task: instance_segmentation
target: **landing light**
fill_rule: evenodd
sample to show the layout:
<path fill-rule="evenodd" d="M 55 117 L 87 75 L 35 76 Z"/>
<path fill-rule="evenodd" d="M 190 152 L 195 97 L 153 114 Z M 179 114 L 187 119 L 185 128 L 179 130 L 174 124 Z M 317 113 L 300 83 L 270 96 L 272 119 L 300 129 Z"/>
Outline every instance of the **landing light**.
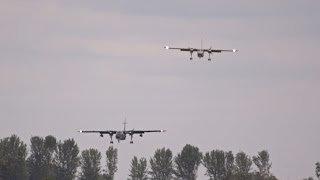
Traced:
<path fill-rule="evenodd" d="M 165 49 L 169 49 L 169 46 L 165 46 Z"/>
<path fill-rule="evenodd" d="M 238 52 L 238 50 L 234 49 L 233 48 L 233 52 Z"/>

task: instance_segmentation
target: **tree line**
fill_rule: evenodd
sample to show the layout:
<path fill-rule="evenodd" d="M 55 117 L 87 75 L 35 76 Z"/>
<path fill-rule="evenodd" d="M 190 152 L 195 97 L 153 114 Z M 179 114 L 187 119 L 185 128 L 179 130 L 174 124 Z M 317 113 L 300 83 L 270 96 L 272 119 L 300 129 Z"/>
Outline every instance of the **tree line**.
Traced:
<path fill-rule="evenodd" d="M 57 141 L 55 137 L 50 135 L 43 138 L 38 136 L 31 137 L 29 151 L 26 144 L 16 135 L 13 135 L 0 140 L 0 180 L 70 180 L 74 179 L 87 180 L 113 180 L 117 171 L 118 155 L 117 149 L 111 146 L 105 151 L 106 163 L 105 168 L 101 167 L 102 154 L 96 149 L 88 149 L 80 151 L 75 141 L 71 139 Z M 270 171 L 272 165 L 268 151 L 264 150 L 258 152 L 256 156 L 251 157 L 244 152 L 240 151 L 234 155 L 232 151 L 214 150 L 204 153 L 200 152 L 199 148 L 188 143 L 175 157 L 169 148 L 157 149 L 152 157 L 148 160 L 144 157 L 139 158 L 135 156 L 131 159 L 129 173 L 127 180 L 196 180 L 199 166 L 201 165 L 205 167 L 206 172 L 205 174 L 209 180 L 278 180 Z M 315 171 L 317 176 L 320 180 L 320 163 L 317 161 Z M 306 180 L 312 180 L 312 177 L 303 179 Z"/>

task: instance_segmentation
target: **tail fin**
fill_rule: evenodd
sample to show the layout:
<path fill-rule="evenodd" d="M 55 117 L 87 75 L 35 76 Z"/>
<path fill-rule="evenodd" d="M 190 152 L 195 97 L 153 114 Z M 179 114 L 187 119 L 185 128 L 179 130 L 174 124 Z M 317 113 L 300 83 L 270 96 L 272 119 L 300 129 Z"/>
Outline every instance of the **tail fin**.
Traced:
<path fill-rule="evenodd" d="M 125 120 L 123 123 L 124 127 L 124 132 L 126 130 L 126 126 L 127 122 L 126 121 L 126 117 Z"/>
<path fill-rule="evenodd" d="M 203 48 L 203 38 L 201 41 L 201 51 Z"/>

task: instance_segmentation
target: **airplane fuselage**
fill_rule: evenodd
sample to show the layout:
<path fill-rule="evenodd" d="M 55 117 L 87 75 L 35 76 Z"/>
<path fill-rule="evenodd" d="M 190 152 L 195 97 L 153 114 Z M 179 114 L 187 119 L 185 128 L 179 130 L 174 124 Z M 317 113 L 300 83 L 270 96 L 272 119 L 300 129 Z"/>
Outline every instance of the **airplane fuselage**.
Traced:
<path fill-rule="evenodd" d="M 203 50 L 199 50 L 198 52 L 197 50 L 197 54 L 198 58 L 200 58 L 204 57 L 204 51 Z"/>
<path fill-rule="evenodd" d="M 126 136 L 125 132 L 121 131 L 117 131 L 116 134 L 116 138 L 118 141 L 123 140 L 127 139 L 126 138 Z"/>

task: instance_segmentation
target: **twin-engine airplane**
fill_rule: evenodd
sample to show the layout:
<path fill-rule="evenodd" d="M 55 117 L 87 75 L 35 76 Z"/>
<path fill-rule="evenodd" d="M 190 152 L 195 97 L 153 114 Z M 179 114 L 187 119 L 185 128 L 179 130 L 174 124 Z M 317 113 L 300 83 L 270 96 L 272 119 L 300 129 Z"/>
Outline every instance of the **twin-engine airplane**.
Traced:
<path fill-rule="evenodd" d="M 103 137 L 103 134 L 109 134 L 111 140 L 110 143 L 113 144 L 113 142 L 112 138 L 115 133 L 117 135 L 115 136 L 118 141 L 119 144 L 120 140 L 125 140 L 127 134 L 131 136 L 131 139 L 130 144 L 134 144 L 133 143 L 132 139 L 134 134 L 140 134 L 140 137 L 142 137 L 144 133 L 153 132 L 165 132 L 166 130 L 132 130 L 126 130 L 126 121 L 122 124 L 124 124 L 124 130 L 122 131 L 108 130 L 102 131 L 98 131 L 92 130 L 94 131 L 90 131 L 84 130 L 86 131 L 80 130 L 77 132 L 84 133 L 96 133 L 100 134 L 100 137 Z"/>
<path fill-rule="evenodd" d="M 211 61 L 211 57 L 210 57 L 212 53 L 230 52 L 235 52 L 239 51 L 235 49 L 229 50 L 212 49 L 212 47 L 211 47 L 208 49 L 203 49 L 202 46 L 202 41 L 201 44 L 201 49 L 191 48 L 177 48 L 166 46 L 163 48 L 168 49 L 173 49 L 183 51 L 189 51 L 190 53 L 190 60 L 194 59 L 192 58 L 192 54 L 193 52 L 197 52 L 197 55 L 199 59 L 203 57 L 204 57 L 204 53 L 207 52 L 209 56 L 208 61 Z"/>

